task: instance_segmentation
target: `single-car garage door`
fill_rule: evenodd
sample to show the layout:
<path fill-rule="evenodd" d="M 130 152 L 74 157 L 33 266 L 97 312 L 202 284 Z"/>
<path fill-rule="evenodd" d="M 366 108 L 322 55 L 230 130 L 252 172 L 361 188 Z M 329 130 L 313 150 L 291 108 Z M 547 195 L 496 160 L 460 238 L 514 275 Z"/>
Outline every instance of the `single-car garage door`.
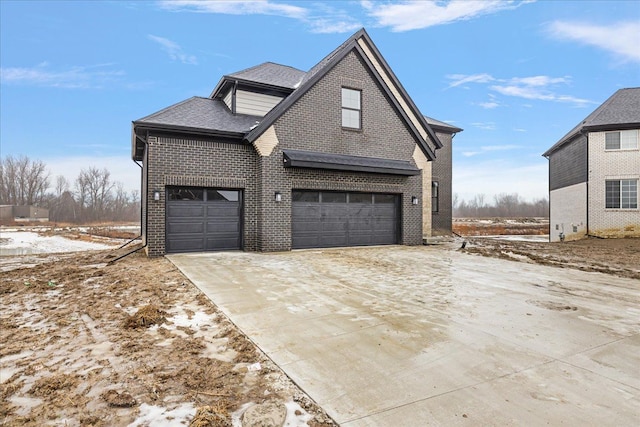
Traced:
<path fill-rule="evenodd" d="M 391 194 L 334 192 L 322 191 L 304 191 L 294 190 L 292 194 L 292 245 L 293 249 L 306 248 L 397 244 L 399 236 L 398 196 Z"/>
<path fill-rule="evenodd" d="M 237 250 L 242 248 L 241 232 L 242 192 L 238 190 L 183 187 L 169 187 L 167 191 L 166 220 L 166 253 L 227 250 Z"/>

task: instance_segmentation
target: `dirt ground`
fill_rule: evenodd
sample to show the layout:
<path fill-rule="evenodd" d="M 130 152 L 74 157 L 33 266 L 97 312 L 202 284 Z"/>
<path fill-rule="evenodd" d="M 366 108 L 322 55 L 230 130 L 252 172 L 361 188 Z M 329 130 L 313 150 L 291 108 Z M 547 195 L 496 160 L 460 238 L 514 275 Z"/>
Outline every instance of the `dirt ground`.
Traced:
<path fill-rule="evenodd" d="M 459 237 L 455 240 L 466 241 L 465 249 L 468 253 L 532 263 L 536 263 L 564 268 L 571 268 L 587 271 L 600 272 L 628 278 L 640 278 L 640 238 L 606 239 L 593 237 L 576 241 L 557 243 L 534 241 L 521 241 L 503 236 L 544 235 L 549 233 L 549 223 L 547 218 L 453 218 L 453 230 Z M 496 236 L 491 239 L 485 236 Z"/>
<path fill-rule="evenodd" d="M 327 426 L 336 424 L 269 360 L 194 286 L 165 258 L 150 259 L 138 253 L 111 264 L 118 251 L 103 250 L 78 253 L 10 256 L 0 257 L 0 343 L 0 424 L 10 426 L 148 426 L 264 426 L 287 422 L 291 425 Z"/>
<path fill-rule="evenodd" d="M 240 426 L 294 425 L 328 426 L 336 424 L 276 366 L 268 359 L 190 282 L 165 258 L 150 259 L 139 253 L 111 262 L 127 249 L 58 254 L 0 256 L 0 424 L 10 426 L 62 425 L 67 426 Z M 464 236 L 455 238 L 445 250 L 457 250 L 464 239 L 467 253 L 584 270 L 640 279 L 640 239 L 591 239 L 562 243 L 530 242 Z M 104 238 L 88 233 L 54 231 L 70 238 L 104 242 Z M 124 238 L 103 230 L 96 230 L 95 234 Z"/>

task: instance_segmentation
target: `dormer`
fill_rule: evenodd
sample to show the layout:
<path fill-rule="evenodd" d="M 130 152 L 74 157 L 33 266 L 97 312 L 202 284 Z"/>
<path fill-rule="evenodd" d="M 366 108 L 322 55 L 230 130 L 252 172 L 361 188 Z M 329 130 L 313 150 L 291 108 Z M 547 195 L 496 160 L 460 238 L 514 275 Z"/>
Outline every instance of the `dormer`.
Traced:
<path fill-rule="evenodd" d="M 293 67 L 267 62 L 257 66 L 246 69 L 223 77 L 210 96 L 211 99 L 220 99 L 234 115 L 239 114 L 263 117 L 292 92 L 297 88 L 306 73 Z"/>

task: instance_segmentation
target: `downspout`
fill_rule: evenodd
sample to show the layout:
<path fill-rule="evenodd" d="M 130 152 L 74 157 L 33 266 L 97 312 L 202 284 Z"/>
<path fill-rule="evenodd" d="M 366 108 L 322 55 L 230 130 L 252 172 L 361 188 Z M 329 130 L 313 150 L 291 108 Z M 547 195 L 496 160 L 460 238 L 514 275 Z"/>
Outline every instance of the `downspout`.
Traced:
<path fill-rule="evenodd" d="M 586 234 L 588 237 L 590 233 L 589 228 L 589 189 L 590 185 L 589 166 L 589 141 L 588 134 L 583 128 L 580 132 L 586 139 L 586 174 L 587 172 L 586 181 Z"/>
<path fill-rule="evenodd" d="M 145 233 L 145 243 L 141 246 L 130 251 L 110 261 L 109 260 L 109 264 L 115 263 L 117 261 L 148 246 L 148 239 L 146 238 L 146 234 L 148 231 L 148 214 L 144 217 L 145 225 L 144 229 Z M 146 169 L 140 164 L 135 160 L 133 160 L 136 165 L 140 167 L 141 177 L 141 191 L 143 190 L 142 185 L 144 178 L 143 174 L 146 172 L 146 188 L 144 194 L 145 199 L 148 198 L 148 166 Z M 143 212 L 142 207 L 143 194 L 141 194 L 140 223 L 141 234 L 118 248 L 119 249 L 123 248 L 135 240 L 142 237 Z M 148 137 L 149 133 L 147 130 L 146 138 L 138 137 L 144 143 L 145 147 L 143 156 L 145 156 L 148 154 Z"/>

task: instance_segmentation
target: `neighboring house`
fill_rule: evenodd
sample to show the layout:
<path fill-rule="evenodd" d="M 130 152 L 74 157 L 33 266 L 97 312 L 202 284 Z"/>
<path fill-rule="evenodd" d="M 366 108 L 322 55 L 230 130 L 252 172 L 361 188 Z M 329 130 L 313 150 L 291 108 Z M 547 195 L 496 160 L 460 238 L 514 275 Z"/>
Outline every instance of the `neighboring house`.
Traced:
<path fill-rule="evenodd" d="M 419 245 L 431 232 L 431 210 L 432 163 L 443 144 L 406 92 L 366 32 L 362 28 L 307 72 L 274 63 L 266 63 L 223 77 L 208 98 L 193 97 L 132 123 L 132 158 L 142 164 L 142 233 L 147 253 L 152 256 L 175 252 L 222 250 L 277 251 L 304 248 L 389 244 Z M 434 120 L 435 130 L 447 135 L 460 130 Z M 442 211 L 450 196 L 441 193 L 439 206 Z"/>
<path fill-rule="evenodd" d="M 603 237 L 640 237 L 640 210 L 638 205 L 640 170 L 640 88 L 628 88 L 619 90 L 546 152 L 544 154 L 549 160 L 550 220 L 550 241 L 578 239 L 588 235 Z"/>
<path fill-rule="evenodd" d="M 47 222 L 49 219 L 49 211 L 48 209 L 30 205 L 21 206 L 15 205 L 2 205 L 0 208 L 0 220 L 6 221 L 25 222 Z"/>
<path fill-rule="evenodd" d="M 436 236 L 451 235 L 452 231 L 452 142 L 455 134 L 462 131 L 462 129 L 426 116 L 425 118 L 443 145 L 437 152 L 437 157 L 432 163 L 431 203 L 432 221 L 432 235 Z"/>

